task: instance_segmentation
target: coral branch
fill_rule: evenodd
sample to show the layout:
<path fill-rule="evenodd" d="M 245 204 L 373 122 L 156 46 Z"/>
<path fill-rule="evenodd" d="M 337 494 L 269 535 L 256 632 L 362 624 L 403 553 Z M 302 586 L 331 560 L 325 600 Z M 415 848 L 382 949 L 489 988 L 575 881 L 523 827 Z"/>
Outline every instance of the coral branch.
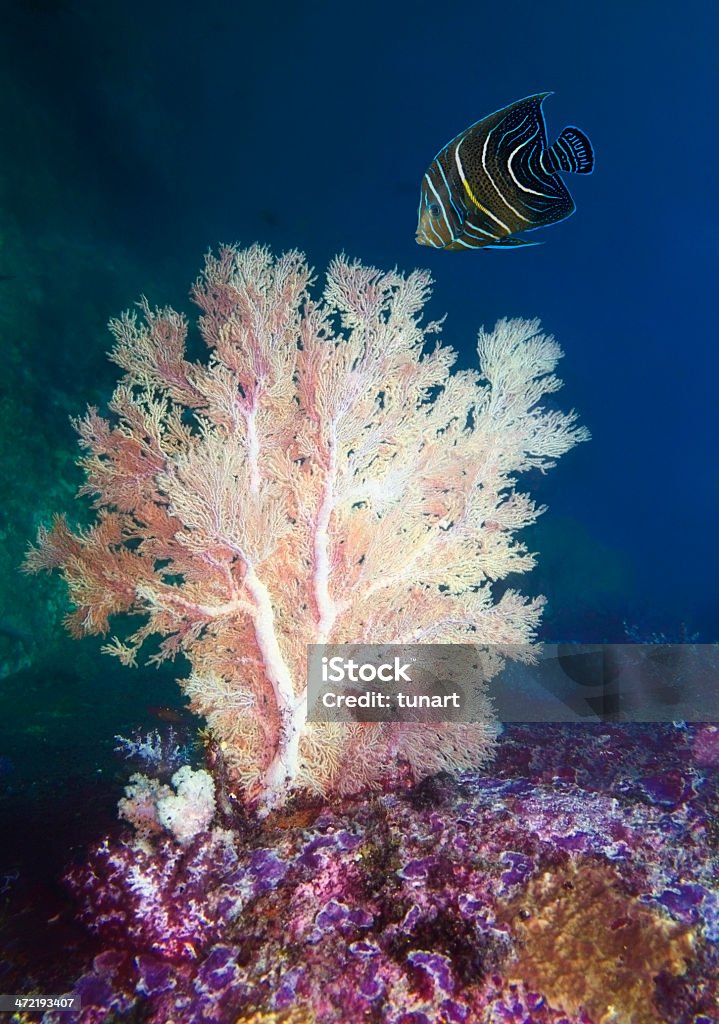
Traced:
<path fill-rule="evenodd" d="M 267 249 L 257 246 L 209 254 L 192 294 L 201 311 L 199 326 L 209 356 L 192 362 L 186 352 L 187 319 L 170 309 L 152 310 L 147 302 L 110 325 L 116 342 L 112 357 L 125 373 L 103 418 L 94 408 L 75 424 L 84 453 L 85 493 L 92 496 L 98 519 L 89 530 L 74 532 L 59 519 L 27 557 L 27 569 L 61 569 L 76 607 L 68 622 L 75 633 L 104 633 L 119 612 L 141 617 L 142 625 L 126 639 L 115 638 L 104 648 L 129 665 L 153 636 L 160 641 L 150 660 L 185 655 L 192 670 L 183 687 L 194 711 L 205 716 L 222 749 L 228 778 L 265 812 L 297 789 L 347 793 L 378 784 L 400 757 L 417 778 L 441 767 L 460 768 L 479 763 L 491 752 L 495 731 L 489 706 L 482 721 L 423 730 L 390 723 L 340 726 L 305 722 L 307 644 L 409 641 L 426 643 L 527 644 L 533 639 L 542 604 L 509 590 L 495 601 L 492 583 L 535 564 L 517 534 L 543 511 L 515 485 L 521 471 L 550 468 L 558 457 L 588 436 L 575 417 L 541 405 L 561 384 L 553 372 L 562 351 L 533 321 L 504 320 L 478 337 L 479 371 L 451 372 L 455 354 L 446 345 L 423 351 L 440 326 L 419 320 L 431 283 L 426 273 L 384 273 L 339 256 L 330 266 L 322 302 L 310 298 L 311 272 L 299 252 L 274 259 Z"/>

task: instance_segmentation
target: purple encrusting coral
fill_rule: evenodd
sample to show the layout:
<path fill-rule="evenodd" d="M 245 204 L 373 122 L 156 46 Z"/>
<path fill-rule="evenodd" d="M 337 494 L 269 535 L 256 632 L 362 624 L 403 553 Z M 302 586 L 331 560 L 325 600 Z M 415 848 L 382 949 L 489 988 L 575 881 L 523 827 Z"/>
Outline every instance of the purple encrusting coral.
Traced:
<path fill-rule="evenodd" d="M 45 1015 L 46 1024 L 95 1024 L 139 1012 L 149 1024 L 252 1021 L 379 1022 L 386 1024 L 650 1024 L 715 1024 L 719 1019 L 719 770 L 696 759 L 698 728 L 674 726 L 539 726 L 507 728 L 490 772 L 430 780 L 419 786 L 326 805 L 300 805 L 259 825 L 249 822 L 205 832 L 183 848 L 168 836 L 138 843 L 129 833 L 95 847 L 88 864 L 72 870 L 68 880 L 97 943 L 96 957 L 76 986 L 85 1008 L 80 1014 Z"/>

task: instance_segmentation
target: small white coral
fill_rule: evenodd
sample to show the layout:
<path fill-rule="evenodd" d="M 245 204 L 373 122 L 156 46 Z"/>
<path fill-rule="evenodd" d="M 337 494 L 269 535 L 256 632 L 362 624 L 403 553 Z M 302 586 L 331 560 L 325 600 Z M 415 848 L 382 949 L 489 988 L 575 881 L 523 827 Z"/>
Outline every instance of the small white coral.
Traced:
<path fill-rule="evenodd" d="M 173 833 L 178 841 L 183 845 L 187 844 L 198 834 L 207 829 L 214 815 L 215 809 L 214 783 L 210 774 L 203 769 L 196 771 L 186 764 L 173 775 L 172 783 L 177 793 L 164 796 L 157 803 L 158 817 L 160 824 Z"/>
<path fill-rule="evenodd" d="M 214 784 L 211 775 L 203 769 L 195 770 L 186 764 L 173 774 L 172 781 L 176 793 L 170 787 L 139 773 L 133 775 L 118 806 L 120 815 L 132 823 L 140 835 L 145 836 L 165 829 L 171 832 L 181 845 L 186 845 L 198 834 L 208 829 L 215 812 Z"/>
<path fill-rule="evenodd" d="M 172 790 L 166 785 L 141 773 L 133 773 L 125 790 L 125 796 L 118 803 L 119 816 L 130 822 L 136 830 L 139 836 L 144 838 L 154 833 L 162 831 L 157 812 L 157 805 L 160 799 L 172 794 Z"/>

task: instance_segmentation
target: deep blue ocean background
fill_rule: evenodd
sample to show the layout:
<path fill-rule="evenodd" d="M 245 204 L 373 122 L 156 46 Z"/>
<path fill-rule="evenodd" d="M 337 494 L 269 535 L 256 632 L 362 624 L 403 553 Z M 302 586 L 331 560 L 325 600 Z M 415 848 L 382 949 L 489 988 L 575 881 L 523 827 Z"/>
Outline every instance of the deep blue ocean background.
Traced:
<path fill-rule="evenodd" d="M 459 351 L 459 366 L 474 366 L 477 328 L 504 316 L 538 318 L 563 347 L 561 407 L 577 409 L 594 439 L 570 452 L 548 476 L 523 483 L 549 509 L 525 539 L 539 555 L 538 569 L 514 585 L 548 597 L 543 636 L 557 640 L 622 640 L 626 623 L 636 636 L 719 641 L 717 259 L 719 252 L 716 208 L 719 7 L 707 0 L 578 2 L 435 3 L 365 0 L 361 4 L 160 0 L 0 0 L 0 344 L 0 467 L 4 496 L 0 509 L 0 771 L 6 820 L 25 823 L 0 860 L 0 896 L 37 850 L 57 861 L 40 872 L 53 879 L 74 843 L 79 851 L 111 819 L 128 770 L 110 767 L 114 734 L 152 725 L 157 705 L 183 706 L 171 670 L 129 672 L 99 654 L 98 640 L 68 641 L 61 630 L 64 591 L 57 582 L 20 576 L 17 565 L 38 527 L 60 508 L 81 516 L 71 497 L 80 480 L 70 416 L 109 399 L 118 371 L 107 361 L 107 322 L 145 293 L 151 302 L 192 311 L 187 295 L 206 251 L 224 241 L 302 249 L 320 274 L 339 250 L 382 268 L 428 267 L 436 282 L 427 318 L 447 317 L 443 337 Z M 597 170 L 590 176 L 565 176 L 578 208 L 575 215 L 532 236 L 545 244 L 524 250 L 445 253 L 418 247 L 414 240 L 420 181 L 435 152 L 469 124 L 524 95 L 553 89 L 544 107 L 551 139 L 567 124 L 579 125 L 594 143 Z M 27 812 L 33 794 L 43 815 Z"/>
<path fill-rule="evenodd" d="M 717 640 L 718 370 L 715 300 L 718 246 L 714 197 L 719 144 L 715 128 L 717 6 L 704 2 L 446 4 L 366 2 L 360 5 L 208 2 L 29 0 L 3 4 L 3 203 L 27 267 L 8 250 L 0 255 L 3 294 L 17 304 L 40 303 L 39 332 L 22 333 L 36 405 L 60 388 L 56 444 L 74 445 L 66 416 L 107 395 L 115 375 L 105 359 L 104 321 L 145 292 L 154 303 L 187 304 L 186 294 L 207 249 L 224 240 L 302 248 L 319 272 L 338 250 L 382 267 L 428 267 L 437 280 L 430 315 L 448 314 L 444 336 L 471 366 L 477 328 L 502 316 L 538 317 L 565 349 L 563 403 L 575 407 L 594 435 L 534 489 L 551 508 L 529 539 L 542 558 L 536 578 L 522 584 L 546 592 L 555 634 L 600 639 L 603 614 L 676 633 L 681 625 Z M 533 236 L 545 244 L 525 251 L 446 253 L 416 247 L 414 235 L 420 178 L 436 151 L 464 127 L 500 106 L 540 90 L 555 90 L 545 104 L 549 135 L 574 122 L 588 132 L 596 150 L 596 171 L 591 177 L 565 176 L 578 206 L 574 216 Z"/>

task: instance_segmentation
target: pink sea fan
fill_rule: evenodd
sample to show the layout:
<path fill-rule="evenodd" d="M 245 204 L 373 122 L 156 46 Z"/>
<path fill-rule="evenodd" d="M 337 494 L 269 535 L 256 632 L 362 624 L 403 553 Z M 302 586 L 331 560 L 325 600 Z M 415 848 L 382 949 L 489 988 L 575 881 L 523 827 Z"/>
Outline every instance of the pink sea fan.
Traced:
<path fill-rule="evenodd" d="M 116 343 L 111 358 L 125 371 L 105 419 L 92 407 L 78 423 L 86 480 L 81 493 L 93 496 L 98 515 L 91 529 L 73 531 L 59 518 L 27 557 L 28 569 L 61 568 L 75 608 L 68 621 L 74 634 L 104 633 L 117 612 L 141 616 L 142 626 L 123 640 L 114 637 L 105 649 L 129 665 L 152 634 L 162 638 L 153 661 L 185 654 L 192 672 L 180 685 L 220 743 L 233 782 L 265 812 L 296 789 L 348 793 L 373 785 L 401 758 L 416 779 L 443 768 L 460 769 L 480 764 L 491 750 L 496 727 L 488 701 L 481 722 L 435 727 L 394 723 L 312 724 L 306 722 L 306 652 L 309 643 L 462 643 L 516 645 L 531 642 L 543 604 L 507 589 L 496 601 L 491 584 L 535 564 L 516 534 L 544 511 L 516 488 L 517 473 L 546 468 L 587 434 L 570 414 L 541 407 L 541 399 L 561 386 L 553 371 L 562 351 L 533 321 L 501 320 L 492 333 L 479 332 L 479 371 L 450 372 L 456 356 L 446 345 L 423 351 L 438 324 L 419 324 L 431 281 L 426 273 L 384 273 L 340 257 L 331 263 L 322 300 L 310 297 L 311 271 L 297 251 L 274 259 L 267 249 L 255 246 L 210 254 L 191 295 L 201 310 L 199 328 L 210 355 L 202 362 L 186 358 L 187 321 L 171 309 L 151 309 L 147 302 L 110 324 Z"/>

